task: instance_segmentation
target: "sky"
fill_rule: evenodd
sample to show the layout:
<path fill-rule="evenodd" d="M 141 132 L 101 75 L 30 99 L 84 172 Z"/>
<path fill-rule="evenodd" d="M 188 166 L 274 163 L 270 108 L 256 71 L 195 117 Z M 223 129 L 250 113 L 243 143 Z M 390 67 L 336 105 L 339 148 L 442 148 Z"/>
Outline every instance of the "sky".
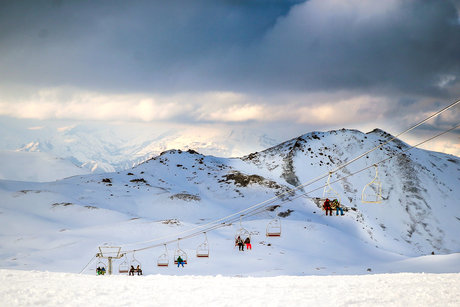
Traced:
<path fill-rule="evenodd" d="M 0 1 L 0 123 L 8 131 L 23 125 L 25 143 L 28 129 L 53 126 L 57 123 L 100 126 L 125 125 L 128 135 L 133 123 L 156 132 L 165 128 L 199 129 L 200 133 L 189 137 L 191 142 L 197 141 L 207 133 L 218 136 L 235 129 L 262 134 L 283 141 L 311 131 L 347 128 L 369 131 L 377 127 L 395 135 L 436 111 L 460 98 L 460 0 L 390 0 L 382 1 L 360 0 L 245 0 L 93 1 L 38 1 Z M 403 138 L 406 142 L 415 143 L 459 123 L 460 107 L 456 107 Z M 460 155 L 460 129 L 426 145 L 429 149 Z M 241 144 L 249 152 L 252 144 Z"/>

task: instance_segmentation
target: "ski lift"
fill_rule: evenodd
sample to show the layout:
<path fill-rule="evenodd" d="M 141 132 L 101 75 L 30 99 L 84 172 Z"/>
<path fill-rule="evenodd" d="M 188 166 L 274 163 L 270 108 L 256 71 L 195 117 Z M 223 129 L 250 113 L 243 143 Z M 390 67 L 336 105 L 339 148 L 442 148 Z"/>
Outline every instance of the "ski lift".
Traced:
<path fill-rule="evenodd" d="M 266 236 L 269 237 L 280 237 L 281 235 L 281 223 L 279 218 L 278 217 L 269 222 L 266 228 Z"/>
<path fill-rule="evenodd" d="M 243 242 L 248 238 L 250 239 L 250 232 L 243 227 L 242 224 L 242 214 L 240 217 L 240 227 L 237 231 L 235 235 L 235 243 L 237 240 L 239 236 Z"/>
<path fill-rule="evenodd" d="M 129 273 L 129 265 L 126 255 L 124 256 L 124 260 L 120 263 L 119 268 L 119 272 L 120 274 L 124 274 Z"/>
<path fill-rule="evenodd" d="M 323 190 L 323 200 L 328 199 L 332 201 L 332 200 L 337 199 L 340 204 L 341 202 L 340 197 L 338 193 L 334 190 L 330 184 L 330 180 L 332 176 L 333 172 L 329 172 L 329 175 L 327 180 L 326 185 Z"/>
<path fill-rule="evenodd" d="M 101 260 L 99 260 L 96 265 L 96 275 L 104 275 L 107 271 L 107 267 L 105 263 Z"/>
<path fill-rule="evenodd" d="M 169 259 L 168 252 L 166 244 L 164 245 L 165 249 L 164 253 L 159 256 L 157 262 L 157 266 L 162 267 L 168 267 L 169 265 Z"/>
<path fill-rule="evenodd" d="M 372 181 L 365 185 L 362 191 L 362 196 L 361 201 L 364 203 L 381 203 L 382 199 L 381 187 L 381 183 L 379 179 L 378 172 L 378 168 L 377 164 L 374 164 L 375 170 L 375 176 Z"/>
<path fill-rule="evenodd" d="M 132 266 L 136 269 L 134 270 L 137 270 L 137 266 L 139 266 L 139 268 L 142 272 L 142 266 L 140 262 L 135 258 L 134 252 L 133 251 L 133 256 L 131 257 L 133 257 L 130 264 Z"/>
<path fill-rule="evenodd" d="M 204 242 L 197 247 L 196 256 L 201 258 L 205 258 L 209 257 L 209 246 L 207 238 L 206 232 L 204 232 L 205 240 Z"/>
<path fill-rule="evenodd" d="M 178 262 L 177 260 L 179 256 L 181 257 L 185 265 L 186 263 L 187 265 L 187 256 L 186 252 L 181 249 L 179 244 L 180 238 L 179 238 L 177 242 L 177 248 L 174 254 L 174 264 L 178 264 Z"/>

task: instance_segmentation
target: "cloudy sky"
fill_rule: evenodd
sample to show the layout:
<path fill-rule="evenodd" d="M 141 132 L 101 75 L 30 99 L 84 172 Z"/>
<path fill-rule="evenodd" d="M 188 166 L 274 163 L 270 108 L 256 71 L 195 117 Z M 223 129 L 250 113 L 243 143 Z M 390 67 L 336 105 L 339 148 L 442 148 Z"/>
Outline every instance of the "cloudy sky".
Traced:
<path fill-rule="evenodd" d="M 0 1 L 0 120 L 8 133 L 8 126 L 43 127 L 58 122 L 109 125 L 126 123 L 126 129 L 135 122 L 153 130 L 177 126 L 195 128 L 204 127 L 191 141 L 199 140 L 203 133 L 236 129 L 255 131 L 281 141 L 315 130 L 353 128 L 369 131 L 376 127 L 395 134 L 460 98 L 460 0 L 306 0 L 205 0 L 131 1 Z M 402 139 L 411 143 L 460 123 L 460 107 L 457 107 Z M 460 155 L 460 134 L 458 130 L 430 144 L 431 149 Z"/>

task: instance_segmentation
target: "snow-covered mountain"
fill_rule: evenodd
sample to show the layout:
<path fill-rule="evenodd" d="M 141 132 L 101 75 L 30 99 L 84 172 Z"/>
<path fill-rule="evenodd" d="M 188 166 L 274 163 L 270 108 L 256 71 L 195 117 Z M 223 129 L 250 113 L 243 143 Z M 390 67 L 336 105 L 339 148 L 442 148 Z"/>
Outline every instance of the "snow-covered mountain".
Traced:
<path fill-rule="evenodd" d="M 41 182 L 52 181 L 76 175 L 81 175 L 90 173 L 90 171 L 84 168 L 78 167 L 69 161 L 64 159 L 55 157 L 43 152 L 29 152 L 7 151 L 0 151 L 0 179 L 4 179 L 20 181 L 32 181 Z"/>
<path fill-rule="evenodd" d="M 65 159 L 94 173 L 112 172 L 130 168 L 166 150 L 173 148 L 185 150 L 192 148 L 202 153 L 228 157 L 244 155 L 254 150 L 261 150 L 279 143 L 262 132 L 253 130 L 199 127 L 193 128 L 176 125 L 172 127 L 153 127 L 135 123 L 120 125 L 115 124 L 87 123 L 83 124 L 62 122 L 54 123 L 47 123 L 47 126 L 15 126 L 9 122 L 3 128 L 9 132 L 0 136 L 0 148 L 13 151 L 42 152 Z M 0 129 L 3 124 L 0 117 Z"/>
<path fill-rule="evenodd" d="M 169 150 L 129 170 L 109 173 L 76 176 L 50 183 L 0 181 L 1 266 L 11 268 L 79 271 L 94 255 L 101 244 L 122 246 L 124 250 L 140 249 L 157 243 L 161 246 L 135 253 L 135 258 L 143 262 L 146 273 L 178 274 L 174 267 L 156 268 L 156 259 L 164 251 L 161 242 L 181 237 L 189 230 L 272 198 L 331 170 L 389 139 L 390 135 L 377 129 L 367 134 L 353 130 L 309 133 L 262 151 L 239 158 L 220 158 L 201 154 L 193 150 Z M 181 247 L 190 255 L 186 274 L 281 275 L 352 273 L 414 271 L 459 271 L 460 252 L 460 208 L 457 201 L 460 197 L 460 159 L 454 156 L 418 149 L 402 153 L 409 145 L 397 140 L 387 144 L 334 174 L 331 180 L 342 178 L 392 155 L 392 159 L 378 166 L 384 202 L 377 204 L 367 204 L 360 201 L 362 187 L 375 176 L 373 168 L 331 184 L 348 210 L 344 216 L 326 216 L 318 207 L 316 198 L 321 196 L 324 179 L 270 203 L 267 209 L 207 233 L 211 248 L 211 257 L 203 260 L 194 257 L 195 249 L 204 239 L 204 234 L 181 241 Z M 253 250 L 243 253 L 234 248 L 234 234 L 242 226 L 252 233 Z M 282 234 L 280 238 L 265 238 L 266 225 L 277 216 L 281 216 Z M 446 265 L 421 259 L 432 252 L 436 254 L 455 254 Z M 171 257 L 177 243 L 170 243 L 167 247 Z"/>

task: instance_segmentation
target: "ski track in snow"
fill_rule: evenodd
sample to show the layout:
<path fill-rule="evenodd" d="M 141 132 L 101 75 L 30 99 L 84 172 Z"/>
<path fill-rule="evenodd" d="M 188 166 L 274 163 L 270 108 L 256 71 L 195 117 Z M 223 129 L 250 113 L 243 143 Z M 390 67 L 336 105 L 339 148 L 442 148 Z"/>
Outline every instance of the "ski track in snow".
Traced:
<path fill-rule="evenodd" d="M 290 276 L 268 277 L 256 277 L 190 276 L 174 276 L 154 275 L 134 277 L 124 276 L 97 276 L 31 271 L 0 270 L 0 300 L 4 306 L 168 306 L 351 306 L 460 306 L 460 274 L 419 274 L 408 273 L 359 276 L 310 276 L 298 277 Z"/>

